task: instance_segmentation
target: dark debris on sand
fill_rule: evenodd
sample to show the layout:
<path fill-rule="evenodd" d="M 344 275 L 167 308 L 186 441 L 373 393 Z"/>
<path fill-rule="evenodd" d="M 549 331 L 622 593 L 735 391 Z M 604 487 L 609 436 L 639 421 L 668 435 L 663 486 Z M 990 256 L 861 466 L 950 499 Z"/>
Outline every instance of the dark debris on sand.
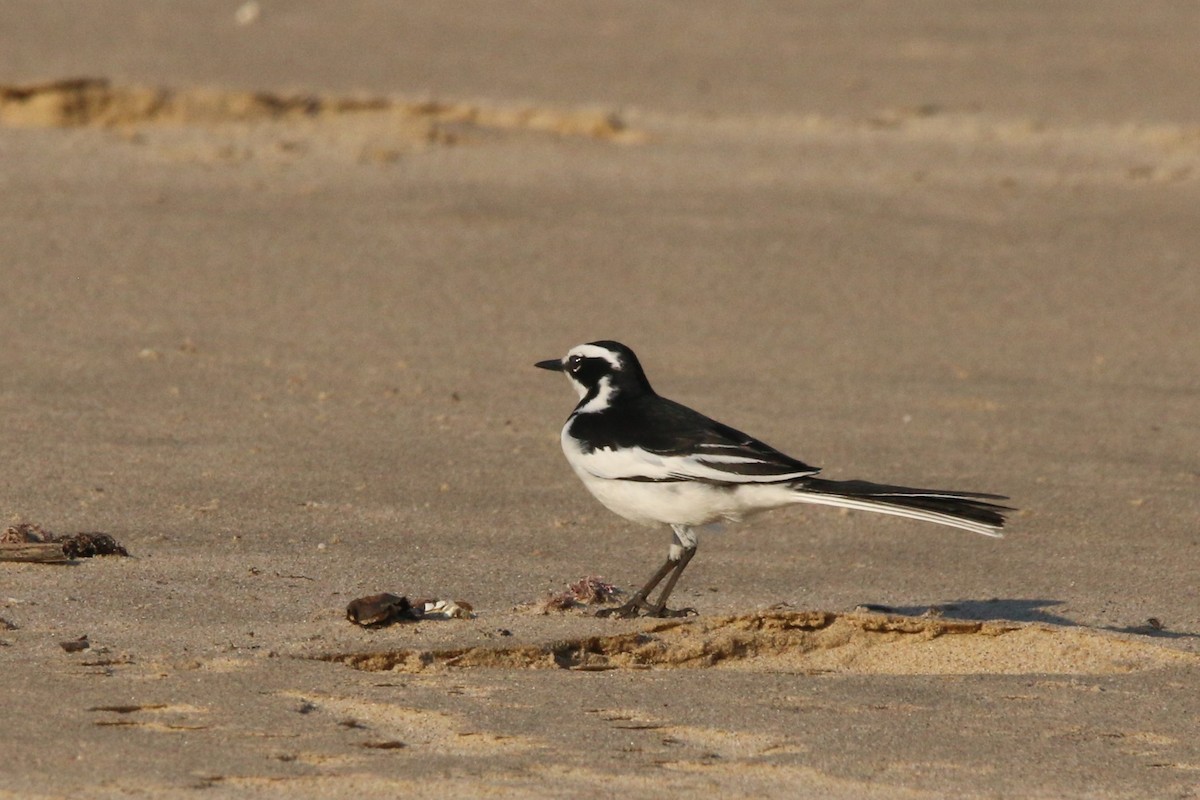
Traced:
<path fill-rule="evenodd" d="M 128 551 L 110 534 L 99 532 L 82 532 L 70 535 L 57 535 L 35 523 L 21 523 L 7 527 L 0 535 L 0 545 L 47 545 L 56 544 L 60 546 L 63 554 L 67 559 L 84 558 L 106 555 L 129 557 Z"/>

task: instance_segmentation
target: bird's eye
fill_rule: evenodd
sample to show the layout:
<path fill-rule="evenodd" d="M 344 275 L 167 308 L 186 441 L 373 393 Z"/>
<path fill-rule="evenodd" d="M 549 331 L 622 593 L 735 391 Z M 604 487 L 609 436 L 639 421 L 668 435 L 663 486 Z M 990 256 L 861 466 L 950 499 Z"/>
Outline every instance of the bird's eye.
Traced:
<path fill-rule="evenodd" d="M 583 358 L 578 355 L 573 355 L 568 358 L 568 369 L 572 372 L 576 372 L 582 367 Z"/>

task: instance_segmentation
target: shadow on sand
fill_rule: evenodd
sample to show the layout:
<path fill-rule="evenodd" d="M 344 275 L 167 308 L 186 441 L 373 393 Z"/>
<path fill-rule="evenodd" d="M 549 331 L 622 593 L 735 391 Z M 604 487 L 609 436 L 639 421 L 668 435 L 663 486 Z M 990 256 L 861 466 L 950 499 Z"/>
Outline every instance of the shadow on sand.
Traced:
<path fill-rule="evenodd" d="M 1049 599 L 993 598 L 984 600 L 964 599 L 928 606 L 916 606 L 894 607 L 875 605 L 863 605 L 863 609 L 908 616 L 919 616 L 933 614 L 953 619 L 980 621 L 998 621 L 1003 620 L 1069 627 L 1088 627 L 1051 610 L 1055 606 L 1063 605 L 1065 601 Z M 1151 618 L 1141 625 L 1121 626 L 1100 626 L 1098 630 L 1103 630 L 1163 639 L 1200 639 L 1200 633 L 1168 630 L 1157 618 Z"/>

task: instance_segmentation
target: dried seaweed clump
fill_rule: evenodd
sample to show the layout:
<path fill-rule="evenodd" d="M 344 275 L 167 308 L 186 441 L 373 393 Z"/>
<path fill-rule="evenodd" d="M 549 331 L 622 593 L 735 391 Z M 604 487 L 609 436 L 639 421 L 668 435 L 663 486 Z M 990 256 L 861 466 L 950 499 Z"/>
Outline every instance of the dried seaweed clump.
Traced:
<path fill-rule="evenodd" d="M 621 589 L 597 576 L 587 576 L 567 585 L 565 590 L 550 594 L 541 605 L 542 613 L 559 612 L 586 606 L 598 605 L 616 601 L 622 593 Z"/>
<path fill-rule="evenodd" d="M 58 539 L 62 543 L 64 554 L 70 558 L 83 558 L 106 555 L 129 556 L 129 552 L 109 534 L 101 532 L 81 532 L 76 534 Z"/>

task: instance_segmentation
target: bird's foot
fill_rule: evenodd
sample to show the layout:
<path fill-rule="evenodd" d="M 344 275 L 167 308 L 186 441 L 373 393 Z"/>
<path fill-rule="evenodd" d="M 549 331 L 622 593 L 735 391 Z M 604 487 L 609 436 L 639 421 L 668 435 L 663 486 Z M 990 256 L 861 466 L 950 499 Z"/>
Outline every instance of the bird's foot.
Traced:
<path fill-rule="evenodd" d="M 689 616 L 697 616 L 698 612 L 693 608 L 671 609 L 664 606 L 649 603 L 639 592 L 633 596 L 627 603 L 617 607 L 601 609 L 595 613 L 597 617 L 607 618 L 612 617 L 625 619 L 641 616 L 656 618 L 677 618 Z"/>

